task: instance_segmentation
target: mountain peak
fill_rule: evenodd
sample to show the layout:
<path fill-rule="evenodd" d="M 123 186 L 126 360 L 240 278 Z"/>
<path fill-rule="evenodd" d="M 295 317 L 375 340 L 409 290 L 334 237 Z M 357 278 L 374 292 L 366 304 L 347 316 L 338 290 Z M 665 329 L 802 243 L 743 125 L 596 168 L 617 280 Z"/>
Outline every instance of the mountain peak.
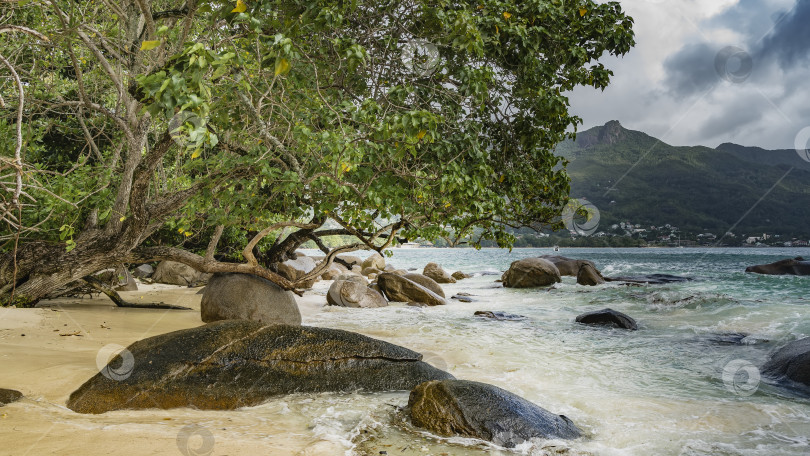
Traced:
<path fill-rule="evenodd" d="M 611 120 L 604 125 L 599 127 L 595 127 L 588 130 L 577 135 L 576 142 L 581 148 L 586 148 L 599 145 L 607 144 L 608 145 L 617 143 L 625 138 L 627 130 L 622 126 L 618 120 Z"/>

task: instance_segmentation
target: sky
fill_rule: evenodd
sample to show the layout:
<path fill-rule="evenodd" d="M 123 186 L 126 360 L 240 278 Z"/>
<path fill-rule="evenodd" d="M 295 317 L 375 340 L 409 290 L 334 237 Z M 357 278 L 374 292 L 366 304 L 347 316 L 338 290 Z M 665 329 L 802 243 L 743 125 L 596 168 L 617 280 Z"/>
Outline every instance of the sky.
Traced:
<path fill-rule="evenodd" d="M 642 131 L 673 145 L 704 145 L 712 147 L 728 142 L 771 149 L 793 149 L 801 131 L 810 125 L 810 0 L 620 0 L 623 10 L 635 19 L 636 46 L 624 57 L 607 56 L 600 60 L 615 73 L 610 86 L 604 91 L 580 87 L 570 94 L 571 112 L 581 117 L 584 122 L 579 131 L 603 124 L 610 120 L 619 120 L 625 128 Z"/>

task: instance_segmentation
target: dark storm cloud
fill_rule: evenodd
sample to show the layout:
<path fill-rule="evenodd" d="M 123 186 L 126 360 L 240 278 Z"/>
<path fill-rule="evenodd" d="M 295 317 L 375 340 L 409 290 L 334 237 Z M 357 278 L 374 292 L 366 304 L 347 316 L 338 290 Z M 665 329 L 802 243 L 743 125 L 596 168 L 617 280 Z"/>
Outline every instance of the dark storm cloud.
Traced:
<path fill-rule="evenodd" d="M 677 97 L 690 95 L 707 91 L 717 83 L 719 78 L 714 66 L 714 62 L 718 49 L 706 43 L 698 43 L 687 45 L 664 61 L 664 67 L 667 75 L 665 82 L 671 94 Z"/>
<path fill-rule="evenodd" d="M 753 76 L 760 83 L 767 84 L 770 77 L 774 77 L 772 72 L 768 71 L 769 66 L 777 64 L 783 71 L 810 62 L 810 0 L 799 0 L 791 10 L 770 13 L 764 1 L 743 0 L 732 8 L 703 25 L 709 28 L 728 28 L 746 37 L 739 50 L 742 57 L 751 59 Z M 688 96 L 707 91 L 720 81 L 732 79 L 732 82 L 741 82 L 728 77 L 746 63 L 740 61 L 739 56 L 728 59 L 728 43 L 701 42 L 687 44 L 663 61 L 667 76 L 664 82 L 670 94 L 676 97 Z"/>
<path fill-rule="evenodd" d="M 772 32 L 762 40 L 756 54 L 764 59 L 775 58 L 783 69 L 790 69 L 808 63 L 810 59 L 810 0 L 799 0 L 793 10 L 783 15 L 778 21 Z"/>
<path fill-rule="evenodd" d="M 776 149 L 793 148 L 797 132 L 810 125 L 810 76 L 810 0 L 693 0 L 663 1 L 624 0 L 628 10 L 636 17 L 637 46 L 623 59 L 607 59 L 607 63 L 616 75 L 606 91 L 597 94 L 584 88 L 574 92 L 571 105 L 585 121 L 581 131 L 616 118 L 629 128 L 643 131 L 673 144 L 714 146 L 726 142 Z"/>

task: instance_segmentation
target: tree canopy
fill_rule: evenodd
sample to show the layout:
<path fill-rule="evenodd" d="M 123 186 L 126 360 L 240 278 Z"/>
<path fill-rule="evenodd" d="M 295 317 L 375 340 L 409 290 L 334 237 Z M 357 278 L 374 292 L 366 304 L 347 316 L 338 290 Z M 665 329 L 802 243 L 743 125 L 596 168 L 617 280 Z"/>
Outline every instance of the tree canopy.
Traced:
<path fill-rule="evenodd" d="M 115 264 L 166 259 L 184 262 L 206 272 L 250 272 L 293 290 L 310 276 L 294 282 L 278 274 L 274 265 L 291 257 L 301 244 L 312 240 L 328 254 L 326 265 L 339 253 L 364 248 L 381 250 L 404 239 L 471 235 L 509 247 L 514 240 L 504 227 L 539 227 L 557 224 L 570 189 L 563 161 L 551 152 L 557 143 L 572 135 L 581 119 L 569 113 L 567 93 L 579 85 L 605 89 L 612 73 L 597 60 L 604 55 L 624 55 L 634 43 L 631 20 L 616 2 L 545 0 L 516 1 L 336 0 L 89 0 L 30 0 L 4 4 L 0 17 L 0 152 L 0 205 L 4 257 L 0 261 L 0 302 L 28 306 L 60 287 Z M 322 240 L 335 235 L 352 236 L 357 242 L 329 248 Z"/>

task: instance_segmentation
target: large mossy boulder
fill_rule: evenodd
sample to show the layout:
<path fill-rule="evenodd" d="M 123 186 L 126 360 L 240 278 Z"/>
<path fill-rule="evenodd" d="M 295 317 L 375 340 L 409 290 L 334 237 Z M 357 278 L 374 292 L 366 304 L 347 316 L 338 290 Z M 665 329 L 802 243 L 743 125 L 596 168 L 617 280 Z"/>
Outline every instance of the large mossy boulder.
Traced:
<path fill-rule="evenodd" d="M 410 394 L 408 409 L 412 423 L 435 434 L 443 436 L 459 436 L 482 439 L 510 449 L 532 438 L 559 439 L 572 439 L 580 437 L 581 433 L 571 420 L 564 416 L 554 414 L 512 393 L 492 385 L 471 381 L 455 380 L 428 381 L 416 387 Z"/>
<path fill-rule="evenodd" d="M 423 270 L 423 275 L 431 279 L 440 284 L 456 283 L 456 279 L 444 270 L 441 266 L 436 263 L 431 262 L 426 265 Z"/>
<path fill-rule="evenodd" d="M 503 286 L 513 288 L 526 288 L 550 286 L 561 281 L 560 273 L 556 266 L 551 262 L 547 260 L 539 258 L 526 258 L 512 262 L 508 270 L 502 275 Z"/>
<path fill-rule="evenodd" d="M 204 274 L 185 264 L 177 262 L 165 260 L 160 262 L 151 278 L 154 282 L 168 284 L 183 286 L 194 286 L 205 283 L 211 275 Z"/>
<path fill-rule="evenodd" d="M 201 315 L 202 321 L 207 323 L 221 320 L 240 319 L 257 321 L 266 324 L 279 324 L 300 325 L 302 320 L 300 312 L 294 296 L 292 292 L 284 290 L 275 284 L 263 278 L 248 274 L 228 273 L 224 274 L 215 274 L 209 281 L 204 290 L 201 303 Z"/>
<path fill-rule="evenodd" d="M 605 309 L 585 313 L 576 317 L 575 321 L 582 324 L 588 325 L 613 327 L 621 329 L 634 330 L 638 329 L 636 321 L 631 317 L 625 314 L 606 307 Z"/>
<path fill-rule="evenodd" d="M 327 302 L 329 305 L 336 306 L 358 308 L 371 308 L 384 307 L 388 305 L 386 300 L 381 293 L 358 281 L 339 280 L 334 282 L 330 287 L 327 294 Z"/>
<path fill-rule="evenodd" d="M 429 306 L 443 305 L 447 303 L 444 298 L 433 291 L 411 279 L 391 273 L 383 273 L 377 277 L 377 284 L 389 301 L 400 302 L 415 302 L 422 303 Z"/>
<path fill-rule="evenodd" d="M 0 388 L 0 407 L 17 401 L 23 397 L 22 393 L 18 391 L 10 389 Z"/>
<path fill-rule="evenodd" d="M 762 367 L 761 371 L 763 376 L 781 381 L 785 380 L 810 387 L 810 337 L 790 342 L 774 353 L 769 360 Z"/>
<path fill-rule="evenodd" d="M 190 407 L 206 410 L 228 410 L 259 404 L 274 396 L 294 393 L 410 390 L 426 381 L 454 378 L 449 374 L 424 363 L 420 354 L 399 346 L 351 332 L 325 328 L 282 325 L 268 325 L 246 320 L 228 320 L 148 338 L 134 343 L 110 362 L 111 367 L 122 365 L 128 359 L 133 362 L 130 375 L 125 378 L 111 376 L 105 370 L 90 379 L 70 395 L 66 406 L 79 413 L 100 413 L 122 409 L 167 409 L 179 407 Z"/>
<path fill-rule="evenodd" d="M 773 263 L 760 265 L 750 266 L 746 268 L 745 272 L 750 273 L 754 273 L 768 275 L 794 275 L 805 276 L 810 275 L 810 262 L 801 257 L 797 257 L 792 259 L 785 259 Z"/>

